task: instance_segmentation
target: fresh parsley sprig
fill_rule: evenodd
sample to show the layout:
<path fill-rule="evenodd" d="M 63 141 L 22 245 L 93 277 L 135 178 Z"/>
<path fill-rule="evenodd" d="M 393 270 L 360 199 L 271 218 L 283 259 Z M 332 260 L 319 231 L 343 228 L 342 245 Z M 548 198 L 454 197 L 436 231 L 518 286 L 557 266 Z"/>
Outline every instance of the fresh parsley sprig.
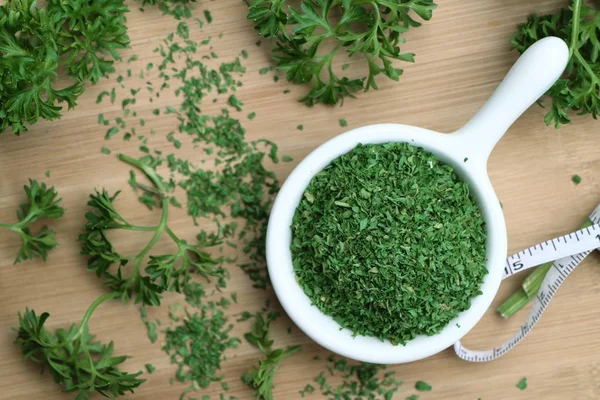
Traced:
<path fill-rule="evenodd" d="M 54 120 L 60 118 L 62 108 L 58 103 L 65 102 L 69 109 L 75 107 L 77 98 L 82 94 L 85 82 L 89 80 L 94 83 L 114 70 L 113 62 L 120 59 L 117 51 L 129 45 L 124 15 L 128 10 L 123 0 L 76 0 L 72 1 L 48 0 L 46 7 L 39 6 L 37 0 L 11 0 L 0 6 L 0 134 L 10 128 L 17 136 L 27 130 L 27 125 L 35 124 L 39 119 Z M 63 68 L 75 81 L 66 87 L 57 87 L 57 80 Z"/>
<path fill-rule="evenodd" d="M 123 0 L 72 0 L 68 1 L 60 0 L 49 0 L 48 5 L 48 12 L 53 18 L 58 28 L 57 41 L 59 52 L 62 56 L 66 57 L 65 66 L 70 75 L 83 82 L 87 80 L 96 83 L 102 78 L 115 71 L 114 63 L 121 60 L 119 51 L 129 46 L 125 14 L 130 11 Z"/>
<path fill-rule="evenodd" d="M 114 292 L 103 296 L 94 301 L 85 314 L 79 326 L 74 324 L 67 330 L 58 328 L 53 334 L 44 326 L 50 315 L 45 312 L 38 316 L 34 310 L 26 309 L 24 314 L 19 313 L 19 326 L 15 343 L 19 345 L 25 360 L 29 360 L 42 365 L 42 371 L 47 368 L 56 383 L 63 386 L 66 393 L 77 393 L 76 399 L 80 400 L 89 399 L 92 393 L 96 392 L 107 398 L 113 399 L 128 392 L 132 392 L 146 380 L 138 378 L 143 372 L 131 373 L 123 372 L 118 367 L 129 357 L 125 356 L 113 356 L 114 344 L 112 340 L 108 345 L 95 341 L 93 336 L 89 334 L 88 323 L 92 314 L 99 305 L 109 299 L 118 297 Z"/>
<path fill-rule="evenodd" d="M 574 112 L 580 115 L 591 114 L 595 120 L 600 112 L 600 61 L 598 57 L 600 50 L 600 10 L 596 2 L 588 6 L 581 0 L 572 0 L 570 7 L 561 9 L 558 13 L 541 16 L 530 15 L 526 23 L 520 25 L 511 42 L 514 48 L 521 53 L 538 40 L 548 36 L 556 36 L 562 38 L 569 46 L 570 59 L 563 77 L 556 82 L 546 94 L 551 100 L 551 106 L 545 117 L 546 125 L 554 124 L 556 128 L 571 122 L 570 113 Z"/>
<path fill-rule="evenodd" d="M 242 381 L 255 389 L 255 395 L 258 400 L 273 400 L 273 383 L 275 375 L 279 366 L 285 359 L 301 350 L 301 346 L 290 346 L 285 348 L 273 349 L 274 341 L 270 338 L 269 331 L 271 323 L 277 318 L 278 313 L 269 313 L 265 316 L 261 313 L 249 313 L 245 312 L 242 316 L 239 321 L 243 321 L 254 318 L 254 323 L 252 327 L 252 331 L 244 335 L 246 340 L 250 343 L 258 347 L 265 356 L 259 360 L 258 365 L 253 367 L 242 376 Z"/>
<path fill-rule="evenodd" d="M 152 181 L 153 187 L 135 184 L 145 192 L 143 198 L 156 200 L 155 205 L 161 209 L 160 222 L 155 226 L 140 226 L 131 224 L 117 211 L 114 202 L 119 192 L 112 196 L 104 190 L 98 191 L 91 195 L 88 204 L 92 209 L 86 213 L 86 223 L 80 238 L 82 245 L 82 254 L 88 256 L 88 270 L 95 272 L 98 277 L 103 277 L 112 291 L 119 293 L 124 300 L 134 297 L 136 303 L 154 306 L 159 305 L 163 292 L 171 290 L 182 292 L 190 281 L 192 272 L 207 279 L 216 278 L 218 288 L 224 288 L 228 274 L 221 264 L 222 260 L 213 258 L 205 249 L 222 243 L 213 235 L 198 235 L 196 244 L 191 244 L 177 236 L 168 225 L 169 198 L 168 185 L 151 166 L 142 161 L 120 154 L 119 159 L 144 173 Z M 119 254 L 108 237 L 109 232 L 115 230 L 124 230 L 136 232 L 153 232 L 152 237 L 143 249 L 136 255 L 129 257 Z M 164 234 L 176 244 L 177 249 L 174 253 L 160 254 L 150 254 L 153 248 Z M 116 272 L 111 271 L 116 265 Z"/>
<path fill-rule="evenodd" d="M 14 232 L 20 235 L 22 242 L 14 263 L 18 263 L 38 257 L 45 261 L 49 251 L 56 247 L 55 232 L 45 225 L 35 233 L 32 229 L 32 225 L 41 219 L 57 219 L 63 216 L 65 210 L 60 205 L 61 200 L 58 196 L 58 193 L 54 187 L 49 188 L 43 183 L 30 179 L 29 184 L 24 186 L 24 190 L 27 198 L 27 202 L 20 205 L 17 211 L 17 217 L 19 221 L 16 223 L 0 223 L 0 227 Z"/>
<path fill-rule="evenodd" d="M 342 0 L 302 0 L 298 9 L 285 0 L 251 0 L 247 18 L 253 22 L 260 35 L 275 40 L 274 56 L 278 69 L 286 73 L 287 80 L 294 83 L 310 83 L 311 89 L 300 101 L 310 106 L 317 103 L 336 104 L 360 90 L 378 89 L 376 78 L 380 73 L 397 82 L 403 71 L 392 64 L 394 60 L 414 62 L 414 54 L 401 52 L 400 47 L 405 41 L 402 35 L 410 28 L 422 25 L 414 16 L 426 21 L 431 19 L 433 10 L 438 6 L 431 0 L 378 0 L 364 1 Z M 335 70 L 334 60 L 342 51 L 349 57 L 363 56 L 369 73 L 365 76 L 350 78 Z"/>

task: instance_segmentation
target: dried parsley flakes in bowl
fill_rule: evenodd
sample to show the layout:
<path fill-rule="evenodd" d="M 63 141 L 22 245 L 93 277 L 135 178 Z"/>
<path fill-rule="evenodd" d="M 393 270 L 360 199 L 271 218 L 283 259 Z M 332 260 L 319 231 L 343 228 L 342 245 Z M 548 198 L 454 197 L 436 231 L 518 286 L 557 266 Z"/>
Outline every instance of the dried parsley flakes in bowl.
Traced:
<path fill-rule="evenodd" d="M 451 166 L 440 161 L 423 149 L 404 143 L 359 145 L 349 152 L 337 158 L 314 177 L 306 189 L 293 218 L 291 251 L 294 271 L 298 282 L 313 304 L 355 335 L 372 336 L 398 344 L 404 344 L 419 335 L 435 335 L 461 312 L 469 309 L 473 297 L 481 294 L 480 287 L 486 274 L 486 229 L 479 207 L 469 192 L 468 184 L 458 177 Z"/>

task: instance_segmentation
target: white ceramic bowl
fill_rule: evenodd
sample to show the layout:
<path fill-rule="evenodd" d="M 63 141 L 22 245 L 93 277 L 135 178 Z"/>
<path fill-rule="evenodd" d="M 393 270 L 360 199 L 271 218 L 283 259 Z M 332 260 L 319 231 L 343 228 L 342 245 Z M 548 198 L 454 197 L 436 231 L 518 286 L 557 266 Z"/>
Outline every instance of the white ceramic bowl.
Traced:
<path fill-rule="evenodd" d="M 470 331 L 488 309 L 500 285 L 507 251 L 507 241 L 505 223 L 501 207 L 487 174 L 486 165 L 490 152 L 513 122 L 559 78 L 568 61 L 568 47 L 559 38 L 545 38 L 532 45 L 518 60 L 493 95 L 470 122 L 453 134 L 444 134 L 416 127 L 396 124 L 371 125 L 349 131 L 329 140 L 309 154 L 292 172 L 282 187 L 272 209 L 267 235 L 267 262 L 272 283 L 279 300 L 290 318 L 313 340 L 329 350 L 352 359 L 381 364 L 410 362 L 432 355 L 449 347 Z M 315 307 L 295 279 L 290 248 L 292 233 L 290 228 L 295 211 L 310 180 L 334 159 L 351 150 L 358 144 L 374 144 L 387 142 L 406 142 L 423 148 L 454 167 L 456 172 L 468 183 L 482 211 L 487 231 L 487 274 L 481 287 L 482 295 L 473 298 L 471 307 L 449 323 L 440 333 L 433 336 L 419 336 L 404 345 L 394 345 L 374 337 L 356 336 Z"/>

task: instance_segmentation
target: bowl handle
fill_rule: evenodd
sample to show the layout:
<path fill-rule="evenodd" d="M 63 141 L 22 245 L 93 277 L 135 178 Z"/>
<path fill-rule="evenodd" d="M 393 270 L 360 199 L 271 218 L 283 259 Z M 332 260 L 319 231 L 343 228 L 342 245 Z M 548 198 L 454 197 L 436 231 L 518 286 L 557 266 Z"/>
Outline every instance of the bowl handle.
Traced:
<path fill-rule="evenodd" d="M 565 68 L 569 59 L 569 50 L 564 41 L 556 37 L 546 37 L 536 42 L 523 53 L 510 70 L 491 97 L 469 122 L 454 133 L 461 143 L 485 164 L 494 147 L 508 129 L 521 114 L 544 94 L 557 80 L 561 75 Z"/>

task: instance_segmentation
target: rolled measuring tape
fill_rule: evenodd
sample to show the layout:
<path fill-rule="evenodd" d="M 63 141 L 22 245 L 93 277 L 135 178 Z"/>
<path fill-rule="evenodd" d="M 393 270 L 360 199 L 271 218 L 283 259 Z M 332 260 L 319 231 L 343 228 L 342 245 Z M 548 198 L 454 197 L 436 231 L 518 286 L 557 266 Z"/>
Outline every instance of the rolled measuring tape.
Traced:
<path fill-rule="evenodd" d="M 595 249 L 600 250 L 600 203 L 589 218 L 593 225 L 577 231 L 533 246 L 507 258 L 503 280 L 515 274 L 548 262 L 555 260 L 548 271 L 536 296 L 535 301 L 526 321 L 512 337 L 501 345 L 489 350 L 479 351 L 468 349 L 459 341 L 455 343 L 454 350 L 458 357 L 468 362 L 487 362 L 492 361 L 506 354 L 525 338 L 538 321 L 561 285 L 566 279 L 584 259 L 588 255 Z"/>

